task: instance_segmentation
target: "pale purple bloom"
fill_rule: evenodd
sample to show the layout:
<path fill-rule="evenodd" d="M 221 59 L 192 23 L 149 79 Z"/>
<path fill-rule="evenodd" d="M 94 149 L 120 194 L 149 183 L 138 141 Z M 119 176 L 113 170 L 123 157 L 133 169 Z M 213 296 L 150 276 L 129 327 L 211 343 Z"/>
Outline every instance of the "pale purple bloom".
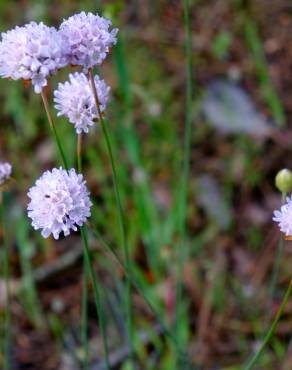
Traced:
<path fill-rule="evenodd" d="M 31 80 L 36 93 L 40 93 L 43 87 L 47 85 L 47 78 L 48 76 L 67 64 L 65 56 L 66 53 L 64 49 L 65 45 L 56 29 L 52 27 L 48 27 L 42 23 L 32 22 L 21 27 L 17 27 L 2 34 L 2 39 L 0 43 L 0 76 L 16 80 L 20 79 L 27 80 Z"/>
<path fill-rule="evenodd" d="M 52 234 L 55 239 L 59 239 L 59 235 L 62 231 L 65 236 L 69 235 L 71 229 L 76 231 L 78 226 L 82 226 L 90 215 L 90 208 L 92 204 L 89 197 L 89 193 L 82 175 L 76 173 L 75 168 L 68 171 L 61 168 L 47 171 L 37 180 L 35 185 L 29 190 L 28 195 L 30 202 L 27 207 L 28 215 L 32 220 L 32 226 L 36 229 L 42 229 L 41 235 L 45 238 Z"/>
<path fill-rule="evenodd" d="M 103 17 L 89 13 L 82 12 L 72 16 L 62 22 L 59 32 L 64 41 L 68 46 L 66 57 L 71 65 L 78 65 L 83 66 L 85 71 L 89 68 L 102 63 L 110 49 L 116 42 L 116 36 L 118 32 L 118 29 L 109 30 L 112 24 L 111 21 Z"/>
<path fill-rule="evenodd" d="M 59 83 L 58 89 L 54 91 L 54 96 L 55 108 L 59 111 L 58 116 L 63 115 L 67 117 L 70 123 L 74 124 L 77 134 L 79 134 L 83 132 L 88 133 L 89 127 L 93 125 L 95 121 L 97 121 L 99 117 L 90 83 L 84 73 L 75 73 L 69 75 L 69 80 L 64 83 Z M 109 96 L 110 87 L 106 84 L 104 80 L 100 79 L 99 76 L 94 76 L 95 84 L 100 105 L 100 110 L 102 113 L 105 109 Z"/>
<path fill-rule="evenodd" d="M 287 236 L 292 236 L 292 197 L 287 197 L 286 200 L 288 202 L 281 206 L 280 212 L 279 210 L 274 211 L 274 215 L 273 220 L 278 223 L 278 225 L 281 231 Z"/>
<path fill-rule="evenodd" d="M 11 176 L 12 168 L 11 164 L 7 162 L 0 162 L 0 185 L 1 185 Z"/>

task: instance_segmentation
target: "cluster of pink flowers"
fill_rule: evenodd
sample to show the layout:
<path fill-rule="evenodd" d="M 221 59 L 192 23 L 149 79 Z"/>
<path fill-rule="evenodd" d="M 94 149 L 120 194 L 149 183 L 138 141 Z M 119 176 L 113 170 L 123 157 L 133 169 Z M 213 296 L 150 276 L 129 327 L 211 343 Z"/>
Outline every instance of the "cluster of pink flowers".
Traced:
<path fill-rule="evenodd" d="M 77 72 L 69 75 L 69 81 L 59 84 L 54 94 L 55 107 L 58 111 L 58 115 L 64 115 L 75 128 L 78 134 L 89 132 L 89 127 L 99 120 L 99 113 L 105 111 L 109 96 L 110 87 L 98 76 L 93 77 L 97 94 L 99 107 L 97 107 L 90 82 L 87 74 L 89 69 L 101 64 L 105 59 L 110 49 L 116 42 L 117 29 L 111 29 L 111 21 L 100 16 L 89 13 L 82 12 L 63 21 L 58 30 L 40 23 L 32 22 L 23 26 L 15 28 L 2 34 L 2 39 L 0 43 L 0 76 L 16 80 L 27 80 L 31 82 L 36 93 L 41 93 L 48 82 L 48 78 L 62 67 L 69 66 L 82 66 L 82 73 Z M 74 231 L 85 223 L 90 214 L 91 203 L 88 190 L 82 174 L 77 174 L 74 168 L 68 171 L 61 168 L 55 168 L 51 171 L 46 171 L 29 191 L 27 196 L 31 199 L 27 208 L 29 216 L 35 229 L 40 229 L 43 237 L 51 235 L 57 240 L 62 232 L 66 237 L 72 229 Z M 0 184 L 11 174 L 11 166 L 7 164 L 0 164 Z"/>
<path fill-rule="evenodd" d="M 29 80 L 32 82 L 36 93 L 40 93 L 43 87 L 47 85 L 47 78 L 61 68 L 68 65 L 81 65 L 85 70 L 102 63 L 110 49 L 116 42 L 117 29 L 110 30 L 111 21 L 97 15 L 89 13 L 82 12 L 73 16 L 63 22 L 58 30 L 53 27 L 49 27 L 41 23 L 32 22 L 21 27 L 17 27 L 5 33 L 2 33 L 2 39 L 0 43 L 0 75 L 5 78 Z"/>

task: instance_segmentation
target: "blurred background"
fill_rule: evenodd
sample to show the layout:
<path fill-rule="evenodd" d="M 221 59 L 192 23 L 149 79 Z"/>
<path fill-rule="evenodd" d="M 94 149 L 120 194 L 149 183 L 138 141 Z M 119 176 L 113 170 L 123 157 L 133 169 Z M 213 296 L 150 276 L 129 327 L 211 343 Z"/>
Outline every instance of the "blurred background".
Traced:
<path fill-rule="evenodd" d="M 272 212 L 281 206 L 281 195 L 274 187 L 274 177 L 280 169 L 291 166 L 292 134 L 291 124 L 292 110 L 292 5 L 289 1 L 193 0 L 191 4 L 192 99 L 191 164 L 187 206 L 186 252 L 183 273 L 183 306 L 178 339 L 187 345 L 192 369 L 239 369 L 257 348 L 280 304 L 291 277 L 292 250 L 290 241 L 279 244 L 280 232 L 272 220 Z M 98 71 L 111 87 L 112 96 L 107 115 L 115 155 L 126 218 L 131 257 L 134 262 L 135 277 L 165 322 L 171 327 L 175 313 L 175 286 L 176 264 L 181 244 L 178 227 L 181 215 L 178 209 L 180 198 L 187 80 L 183 4 L 179 0 L 45 1 L 4 1 L 0 2 L 1 32 L 35 19 L 57 27 L 63 19 L 82 10 L 94 12 L 100 11 L 120 29 L 119 42 Z M 5 306 L 9 304 L 12 321 L 10 357 L 11 369 L 66 370 L 81 369 L 83 355 L 80 337 L 82 282 L 82 247 L 78 232 L 60 240 L 44 239 L 31 226 L 26 214 L 27 191 L 44 170 L 61 165 L 49 128 L 39 95 L 19 81 L 0 80 L 0 160 L 12 162 L 14 181 L 5 195 L 5 211 L 0 232 L 2 259 L 4 240 L 9 249 L 11 302 L 7 302 L 2 263 L 0 283 L 0 329 L 3 349 Z M 84 174 L 97 205 L 90 222 L 121 256 L 119 228 L 108 158 L 100 129 L 97 125 L 84 139 Z M 106 315 L 112 369 L 130 369 L 128 344 L 126 338 L 123 305 L 125 272 L 90 232 L 90 240 L 96 272 L 103 287 L 102 302 Z M 159 321 L 138 291 L 134 289 L 135 352 L 139 369 L 175 370 L 173 345 Z M 258 362 L 256 369 L 292 370 L 292 303 L 290 299 L 270 344 Z M 57 119 L 52 102 L 52 93 L 59 81 L 65 81 L 70 70 L 66 69 L 53 77 L 47 90 L 55 120 L 71 166 L 76 166 L 76 136 L 74 128 L 63 118 Z M 89 296 L 90 370 L 105 369 L 100 336 L 92 295 Z M 3 351 L 0 352 L 0 369 L 4 366 Z"/>

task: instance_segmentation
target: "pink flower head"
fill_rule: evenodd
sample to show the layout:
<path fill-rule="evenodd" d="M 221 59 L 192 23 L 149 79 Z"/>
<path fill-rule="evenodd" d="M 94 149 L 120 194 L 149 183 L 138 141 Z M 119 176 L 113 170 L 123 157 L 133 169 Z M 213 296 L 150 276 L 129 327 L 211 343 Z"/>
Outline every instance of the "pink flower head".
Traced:
<path fill-rule="evenodd" d="M 63 115 L 67 117 L 70 123 L 72 123 L 75 127 L 77 134 L 79 134 L 83 132 L 88 133 L 89 129 L 99 117 L 94 98 L 93 92 L 87 77 L 82 73 L 76 73 L 69 75 L 69 80 L 64 83 L 59 83 L 58 89 L 54 91 L 54 96 L 55 108 L 59 111 L 58 116 Z M 100 106 L 101 113 L 105 110 L 107 102 L 108 102 L 110 87 L 106 85 L 105 81 L 101 79 L 96 75 L 94 79 Z"/>
<path fill-rule="evenodd" d="M 61 168 L 57 169 L 55 168 L 51 171 L 47 171 L 37 180 L 35 185 L 29 190 L 28 195 L 30 202 L 27 207 L 28 215 L 32 220 L 32 226 L 36 229 L 42 229 L 42 236 L 47 238 L 51 233 L 55 239 L 59 239 L 59 235 L 62 231 L 65 236 L 69 235 L 71 229 L 76 231 L 78 226 L 82 226 L 90 215 L 90 208 L 92 204 L 89 197 L 89 193 L 82 175 L 76 173 L 75 168 L 68 171 Z"/>
<path fill-rule="evenodd" d="M 40 93 L 43 87 L 47 85 L 47 77 L 55 72 L 67 63 L 65 56 L 66 52 L 64 50 L 65 45 L 56 29 L 52 27 L 48 27 L 42 23 L 32 22 L 21 27 L 17 27 L 2 34 L 2 39 L 0 43 L 0 75 L 5 78 L 10 78 L 14 80 L 22 79 L 31 81 L 34 87 L 36 93 Z"/>
<path fill-rule="evenodd" d="M 89 13 L 82 12 L 72 16 L 62 22 L 59 32 L 63 40 L 68 47 L 66 56 L 70 64 L 83 66 L 85 71 L 93 66 L 101 64 L 106 57 L 109 50 L 117 41 L 116 36 L 118 32 L 117 28 L 110 30 L 111 25 L 111 21 L 103 17 Z"/>

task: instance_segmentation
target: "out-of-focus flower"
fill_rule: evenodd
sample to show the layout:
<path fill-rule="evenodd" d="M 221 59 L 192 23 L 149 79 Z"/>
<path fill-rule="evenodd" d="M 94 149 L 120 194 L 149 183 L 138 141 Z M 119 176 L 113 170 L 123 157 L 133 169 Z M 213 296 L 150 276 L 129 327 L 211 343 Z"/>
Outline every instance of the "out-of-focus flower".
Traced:
<path fill-rule="evenodd" d="M 30 202 L 27 207 L 28 215 L 32 220 L 32 226 L 36 229 L 42 229 L 41 235 L 45 238 L 52 234 L 55 239 L 59 239 L 59 235 L 62 231 L 65 236 L 69 235 L 71 229 L 76 231 L 78 226 L 82 226 L 90 215 L 90 208 L 92 204 L 89 197 L 89 193 L 82 175 L 76 173 L 75 168 L 67 171 L 61 168 L 47 171 L 37 180 L 35 185 L 29 190 L 28 195 Z"/>
<path fill-rule="evenodd" d="M 274 211 L 274 215 L 273 220 L 278 223 L 280 230 L 287 236 L 292 236 L 292 197 L 287 197 L 286 200 L 288 202 L 281 206 L 280 212 L 279 210 Z"/>
<path fill-rule="evenodd" d="M 99 117 L 94 98 L 91 86 L 85 74 L 77 72 L 69 75 L 69 80 L 64 83 L 59 83 L 58 89 L 54 93 L 55 108 L 59 111 L 58 115 L 65 115 L 75 127 L 78 134 L 82 132 L 88 133 L 89 126 L 92 126 Z M 106 83 L 97 76 L 95 76 L 95 84 L 100 105 L 100 110 L 102 113 L 105 109 L 109 96 L 110 87 L 106 85 Z"/>
<path fill-rule="evenodd" d="M 22 79 L 25 80 L 31 80 L 36 93 L 40 93 L 43 87 L 47 85 L 47 77 L 58 69 L 67 64 L 66 57 L 65 45 L 56 29 L 52 27 L 48 27 L 42 23 L 32 22 L 21 27 L 17 27 L 2 34 L 2 39 L 0 43 L 0 75 L 5 78 L 10 78 L 14 80 Z"/>
<path fill-rule="evenodd" d="M 7 162 L 0 162 L 0 185 L 1 185 L 11 176 L 12 168 L 11 164 Z"/>
<path fill-rule="evenodd" d="M 116 42 L 116 36 L 118 32 L 117 28 L 110 30 L 112 24 L 111 21 L 103 17 L 89 13 L 82 12 L 72 16 L 62 22 L 59 32 L 64 41 L 68 47 L 66 56 L 71 65 L 79 65 L 84 67 L 85 71 L 89 68 L 102 63 L 110 49 Z"/>

